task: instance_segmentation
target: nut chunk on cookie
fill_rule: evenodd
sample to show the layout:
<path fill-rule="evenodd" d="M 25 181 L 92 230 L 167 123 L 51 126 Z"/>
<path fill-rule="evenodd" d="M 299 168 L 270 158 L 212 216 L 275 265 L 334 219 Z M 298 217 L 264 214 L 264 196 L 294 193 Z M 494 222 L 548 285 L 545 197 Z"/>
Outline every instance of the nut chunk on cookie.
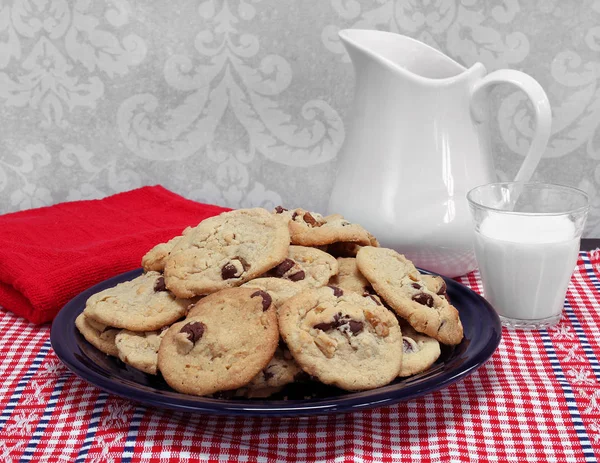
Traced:
<path fill-rule="evenodd" d="M 287 222 L 280 217 L 260 208 L 230 211 L 205 220 L 184 235 L 166 258 L 164 273 L 167 288 L 180 297 L 190 297 L 209 294 L 218 290 L 237 286 L 262 274 L 283 261 L 287 257 L 290 238 Z"/>
<path fill-rule="evenodd" d="M 208 395 L 216 392 L 236 389 L 246 385 L 266 367 L 273 357 L 279 340 L 276 311 L 269 294 L 261 290 L 250 288 L 233 288 L 220 291 L 203 299 L 190 311 L 190 315 L 186 319 L 171 326 L 167 331 L 160 345 L 158 353 L 158 367 L 167 383 L 178 392 L 199 395 Z"/>
<path fill-rule="evenodd" d="M 394 314 L 373 300 L 351 292 L 347 293 L 336 287 L 323 287 L 301 293 L 286 301 L 279 311 L 278 318 L 282 337 L 296 361 L 304 371 L 326 384 L 334 385 L 346 390 L 365 390 L 379 387 L 387 384 L 397 377 L 401 367 L 403 349 L 400 327 Z"/>
<path fill-rule="evenodd" d="M 459 344 L 463 337 L 463 330 L 458 311 L 443 297 L 427 288 L 427 284 L 411 261 L 392 249 L 371 247 L 362 247 L 355 258 L 359 270 L 369 281 L 375 290 L 396 313 L 408 321 L 411 326 L 417 331 L 428 335 L 445 344 L 452 345 Z"/>
<path fill-rule="evenodd" d="M 108 326 L 126 329 L 133 331 L 154 331 L 171 324 L 185 315 L 188 307 L 192 301 L 187 299 L 179 299 L 166 289 L 163 277 L 159 272 L 150 271 L 130 281 L 124 282 L 95 294 L 88 299 L 83 313 L 88 317 Z"/>

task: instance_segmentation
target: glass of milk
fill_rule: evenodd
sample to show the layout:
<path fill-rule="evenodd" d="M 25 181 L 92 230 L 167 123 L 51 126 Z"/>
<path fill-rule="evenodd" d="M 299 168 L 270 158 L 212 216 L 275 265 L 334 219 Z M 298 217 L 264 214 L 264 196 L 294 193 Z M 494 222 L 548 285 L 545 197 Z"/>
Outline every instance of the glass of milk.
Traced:
<path fill-rule="evenodd" d="M 552 184 L 507 182 L 489 184 L 477 187 L 470 191 L 467 196 L 475 227 L 475 252 L 483 284 L 484 296 L 498 313 L 504 326 L 520 329 L 542 329 L 555 325 L 560 320 L 567 288 L 577 261 L 581 237 L 588 211 L 588 199 L 586 193 L 574 188 Z"/>

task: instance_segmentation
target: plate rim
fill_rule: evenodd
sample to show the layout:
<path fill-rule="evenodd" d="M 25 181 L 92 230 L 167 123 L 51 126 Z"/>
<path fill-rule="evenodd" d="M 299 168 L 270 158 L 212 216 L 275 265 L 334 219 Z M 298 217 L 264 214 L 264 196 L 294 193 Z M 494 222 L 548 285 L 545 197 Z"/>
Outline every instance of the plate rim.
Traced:
<path fill-rule="evenodd" d="M 397 395 L 388 389 L 394 388 L 395 383 L 367 391 L 349 392 L 343 395 L 329 398 L 284 401 L 216 399 L 168 391 L 168 395 L 176 395 L 176 402 L 170 401 L 163 391 L 159 392 L 145 391 L 149 387 L 141 384 L 134 386 L 111 379 L 113 375 L 103 375 L 88 367 L 76 358 L 78 354 L 86 355 L 79 347 L 79 352 L 72 352 L 69 348 L 73 342 L 77 347 L 74 319 L 84 310 L 86 300 L 93 294 L 139 275 L 144 271 L 141 267 L 110 277 L 83 291 L 69 301 L 59 312 L 52 323 L 50 335 L 51 346 L 59 359 L 71 372 L 86 382 L 106 392 L 145 405 L 182 412 L 216 415 L 245 416 L 271 416 L 284 417 L 318 415 L 344 413 L 391 405 L 413 399 L 443 389 L 468 376 L 485 364 L 497 349 L 501 340 L 502 331 L 500 319 L 491 305 L 480 295 L 468 287 L 452 279 L 442 276 L 451 292 L 455 290 L 462 292 L 478 302 L 478 309 L 484 309 L 483 313 L 490 319 L 492 335 L 481 349 L 471 354 L 460 368 L 440 373 L 441 379 L 429 384 L 437 375 L 420 383 L 399 389 Z M 73 336 L 65 340 L 61 328 Z M 436 275 L 436 273 L 418 268 L 421 273 Z M 466 355 L 473 341 L 469 340 L 469 344 L 464 353 Z M 457 307 L 458 312 L 472 309 Z M 86 356 L 91 363 L 94 361 Z"/>

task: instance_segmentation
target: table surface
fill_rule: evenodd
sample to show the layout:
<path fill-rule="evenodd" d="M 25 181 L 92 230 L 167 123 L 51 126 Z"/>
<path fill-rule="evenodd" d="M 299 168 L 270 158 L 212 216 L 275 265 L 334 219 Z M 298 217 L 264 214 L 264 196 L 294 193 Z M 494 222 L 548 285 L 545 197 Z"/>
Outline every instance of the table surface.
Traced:
<path fill-rule="evenodd" d="M 106 393 L 82 381 L 67 370 L 52 351 L 49 340 L 49 326 L 32 325 L 0 308 L 0 388 L 0 461 L 136 462 L 221 461 L 411 461 L 420 462 L 473 461 L 549 461 L 572 462 L 597 461 L 600 455 L 600 252 L 582 252 L 568 290 L 563 317 L 557 328 L 533 332 L 503 330 L 503 338 L 497 351 L 485 365 L 473 374 L 445 389 L 397 405 L 347 414 L 293 419 L 198 416 L 150 409 Z M 457 280 L 481 293 L 478 273 L 473 273 Z"/>
<path fill-rule="evenodd" d="M 587 251 L 594 250 L 600 248 L 600 239 L 596 238 L 585 238 L 587 239 L 582 239 L 581 242 L 580 249 L 583 251 Z"/>

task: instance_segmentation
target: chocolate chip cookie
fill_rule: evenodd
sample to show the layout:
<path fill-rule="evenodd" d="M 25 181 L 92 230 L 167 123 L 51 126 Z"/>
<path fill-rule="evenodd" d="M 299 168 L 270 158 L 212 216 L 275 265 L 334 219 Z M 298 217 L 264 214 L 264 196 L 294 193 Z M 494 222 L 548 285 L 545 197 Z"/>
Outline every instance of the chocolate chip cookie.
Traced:
<path fill-rule="evenodd" d="M 355 258 L 359 270 L 369 281 L 375 290 L 396 313 L 408 321 L 415 330 L 428 335 L 445 344 L 452 345 L 459 344 L 463 337 L 463 330 L 458 311 L 444 298 L 429 290 L 420 273 L 411 262 L 402 255 L 392 249 L 372 247 L 362 247 Z"/>
<path fill-rule="evenodd" d="M 263 278 L 259 278 L 248 281 L 241 286 L 243 288 L 251 288 L 260 289 L 269 293 L 272 297 L 274 306 L 278 309 L 286 300 L 296 295 L 304 289 L 303 285 L 299 285 L 290 280 L 272 277 L 267 277 Z"/>
<path fill-rule="evenodd" d="M 436 275 L 422 274 L 421 277 L 425 283 L 428 290 L 435 293 L 441 297 L 445 298 L 446 300 L 450 301 L 450 300 L 447 294 L 447 286 L 444 280 L 441 276 Z"/>
<path fill-rule="evenodd" d="M 259 276 L 280 263 L 287 257 L 290 240 L 289 230 L 286 220 L 261 208 L 233 210 L 207 219 L 181 237 L 166 259 L 164 274 L 167 288 L 179 297 L 187 298 L 207 294 L 226 288 L 238 286 L 251 279 Z"/>
<path fill-rule="evenodd" d="M 246 385 L 240 389 L 236 391 L 236 396 L 240 396 L 250 398 L 264 398 L 280 391 L 282 387 L 295 381 L 297 377 L 303 373 L 302 369 L 296 363 L 287 347 L 280 345 L 276 350 L 274 356 L 265 368 Z"/>
<path fill-rule="evenodd" d="M 338 274 L 332 277 L 330 281 L 331 285 L 339 287 L 345 291 L 354 292 L 363 295 L 374 293 L 370 283 L 360 272 L 357 267 L 355 258 L 348 257 L 344 258 L 341 257 L 337 259 L 339 269 Z"/>
<path fill-rule="evenodd" d="M 399 374 L 400 377 L 407 377 L 425 371 L 431 367 L 439 357 L 441 352 L 439 342 L 435 339 L 417 332 L 412 327 L 406 323 L 401 323 L 401 327 L 403 339 L 403 356 L 402 367 Z"/>
<path fill-rule="evenodd" d="M 288 257 L 282 262 L 265 274 L 264 276 L 286 279 L 297 283 L 301 285 L 308 286 L 315 288 L 326 285 L 331 277 L 338 273 L 338 262 L 333 256 L 316 248 L 291 245 L 289 249 Z"/>
<path fill-rule="evenodd" d="M 279 206 L 272 212 L 283 217 L 289 222 L 289 228 L 292 244 L 307 246 L 319 246 L 326 245 L 337 242 L 346 242 L 355 243 L 361 245 L 370 245 L 369 233 L 360 225 L 347 221 L 340 214 L 335 214 L 325 217 L 320 214 L 299 208 L 291 210 Z"/>
<path fill-rule="evenodd" d="M 163 276 L 159 272 L 149 271 L 130 281 L 123 282 L 112 288 L 107 289 L 93 295 L 87 300 L 84 314 L 89 317 L 104 325 L 136 331 L 154 331 L 172 323 L 185 316 L 187 308 L 193 300 L 177 298 L 166 288 Z"/>
<path fill-rule="evenodd" d="M 305 372 L 317 378 L 323 383 L 337 386 L 346 390 L 364 390 L 379 387 L 387 384 L 397 377 L 401 367 L 403 350 L 401 331 L 396 317 L 387 309 L 370 299 L 354 293 L 346 292 L 336 287 L 324 287 L 302 292 L 285 302 L 279 311 L 278 318 L 282 337 L 296 361 Z"/>
<path fill-rule="evenodd" d="M 269 294 L 264 291 L 251 288 L 232 288 L 223 290 L 203 299 L 189 312 L 194 314 L 171 326 L 167 331 L 160 345 L 158 353 L 158 368 L 169 385 L 179 392 L 197 395 L 208 395 L 220 391 L 236 389 L 246 385 L 266 367 L 273 357 L 279 341 L 276 311 Z"/>
<path fill-rule="evenodd" d="M 337 258 L 339 270 L 337 275 L 331 277 L 329 284 L 340 288 L 345 291 L 350 291 L 371 299 L 378 305 L 384 305 L 382 300 L 375 292 L 369 281 L 361 274 L 357 267 L 355 258 Z"/>
<path fill-rule="evenodd" d="M 103 353 L 113 356 L 118 356 L 118 351 L 115 342 L 115 338 L 120 330 L 97 322 L 89 318 L 82 312 L 75 320 L 76 327 L 87 341 Z"/>
<path fill-rule="evenodd" d="M 118 357 L 125 363 L 137 369 L 153 375 L 157 374 L 158 351 L 162 338 L 167 330 L 146 332 L 134 332 L 127 330 L 122 330 L 116 335 L 115 342 L 118 352 Z"/>
<path fill-rule="evenodd" d="M 180 241 L 182 237 L 192 229 L 191 227 L 187 227 L 182 234 L 174 237 L 166 243 L 160 243 L 155 246 L 142 257 L 142 261 L 141 263 L 144 271 L 152 271 L 163 272 L 166 260 L 175 246 Z"/>

